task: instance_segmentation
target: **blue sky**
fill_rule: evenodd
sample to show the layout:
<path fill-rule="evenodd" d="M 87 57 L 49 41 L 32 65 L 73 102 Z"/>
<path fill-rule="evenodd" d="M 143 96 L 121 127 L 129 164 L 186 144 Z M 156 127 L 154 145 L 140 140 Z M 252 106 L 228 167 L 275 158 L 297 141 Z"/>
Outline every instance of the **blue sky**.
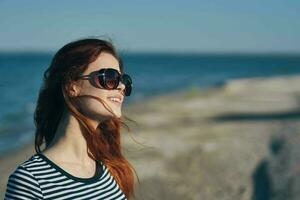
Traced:
<path fill-rule="evenodd" d="M 86 1 L 30 0 L 19 1 L 11 0 L 0 0 L 0 51 L 55 51 L 68 42 L 77 39 L 90 36 L 107 36 L 111 38 L 117 47 L 122 50 L 135 52 L 144 51 L 200 52 L 269 52 L 300 53 L 300 1 L 292 0 L 253 0 L 249 1 L 231 0 L 202 0 L 197 1 L 185 0 L 160 1 L 156 0 L 148 1 L 141 0 L 115 1 L 86 0 Z"/>

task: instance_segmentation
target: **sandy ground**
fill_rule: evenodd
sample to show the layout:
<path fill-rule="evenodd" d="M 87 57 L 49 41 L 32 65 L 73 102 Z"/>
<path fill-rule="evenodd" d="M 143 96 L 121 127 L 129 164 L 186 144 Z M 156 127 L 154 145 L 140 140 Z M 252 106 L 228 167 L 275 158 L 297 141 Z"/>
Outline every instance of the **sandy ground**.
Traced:
<path fill-rule="evenodd" d="M 135 168 L 140 181 L 136 188 L 136 199 L 179 199 L 236 200 L 252 200 L 253 186 L 252 176 L 259 162 L 269 154 L 269 144 L 272 136 L 286 129 L 292 122 L 300 131 L 300 116 L 294 113 L 300 108 L 300 76 L 281 76 L 283 77 L 244 79 L 231 81 L 220 87 L 207 89 L 191 88 L 187 90 L 152 98 L 129 105 L 122 110 L 125 115 L 137 123 L 126 122 L 131 129 L 130 133 L 123 129 L 123 139 L 124 152 Z M 17 165 L 31 156 L 34 152 L 33 145 L 27 145 L 21 149 L 0 158 L 1 185 L 0 190 L 2 199 L 6 187 L 7 177 Z"/>

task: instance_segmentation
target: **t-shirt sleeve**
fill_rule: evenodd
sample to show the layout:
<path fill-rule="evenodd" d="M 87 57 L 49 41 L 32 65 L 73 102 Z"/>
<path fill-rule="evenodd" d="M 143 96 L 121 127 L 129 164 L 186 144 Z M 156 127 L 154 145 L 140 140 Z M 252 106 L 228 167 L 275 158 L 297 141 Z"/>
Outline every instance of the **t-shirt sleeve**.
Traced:
<path fill-rule="evenodd" d="M 39 184 L 35 178 L 32 173 L 29 172 L 26 168 L 21 165 L 19 165 L 13 173 L 9 175 L 5 196 L 5 200 L 15 200 L 36 199 L 43 199 L 43 197 Z"/>

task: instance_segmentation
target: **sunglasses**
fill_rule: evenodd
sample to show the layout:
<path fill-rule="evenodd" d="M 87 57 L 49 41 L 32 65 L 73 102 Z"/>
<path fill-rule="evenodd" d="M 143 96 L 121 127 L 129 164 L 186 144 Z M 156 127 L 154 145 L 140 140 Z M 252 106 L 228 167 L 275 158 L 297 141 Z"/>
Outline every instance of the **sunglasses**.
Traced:
<path fill-rule="evenodd" d="M 82 75 L 78 77 L 79 79 L 88 80 L 90 81 L 91 85 L 98 88 L 112 90 L 117 88 L 119 84 L 120 80 L 125 86 L 125 96 L 130 96 L 132 89 L 132 81 L 131 77 L 127 74 L 120 74 L 118 70 L 111 68 L 104 68 L 97 71 L 91 72 L 90 74 L 86 75 Z"/>

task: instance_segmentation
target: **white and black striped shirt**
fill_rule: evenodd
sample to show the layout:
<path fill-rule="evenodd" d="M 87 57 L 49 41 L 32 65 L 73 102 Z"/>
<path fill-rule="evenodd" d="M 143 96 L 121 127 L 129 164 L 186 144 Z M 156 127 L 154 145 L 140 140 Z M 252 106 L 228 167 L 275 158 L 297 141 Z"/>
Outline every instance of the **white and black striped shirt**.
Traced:
<path fill-rule="evenodd" d="M 107 167 L 101 162 L 97 162 L 97 170 L 93 177 L 89 178 L 80 178 L 72 175 L 65 171 L 41 153 L 36 153 L 30 158 L 18 166 L 12 174 L 10 174 L 7 184 L 7 187 L 5 195 L 5 200 L 34 199 L 52 199 L 59 200 L 68 199 L 89 200 L 94 199 L 101 200 L 126 200 L 126 198 L 113 177 L 109 172 Z"/>

